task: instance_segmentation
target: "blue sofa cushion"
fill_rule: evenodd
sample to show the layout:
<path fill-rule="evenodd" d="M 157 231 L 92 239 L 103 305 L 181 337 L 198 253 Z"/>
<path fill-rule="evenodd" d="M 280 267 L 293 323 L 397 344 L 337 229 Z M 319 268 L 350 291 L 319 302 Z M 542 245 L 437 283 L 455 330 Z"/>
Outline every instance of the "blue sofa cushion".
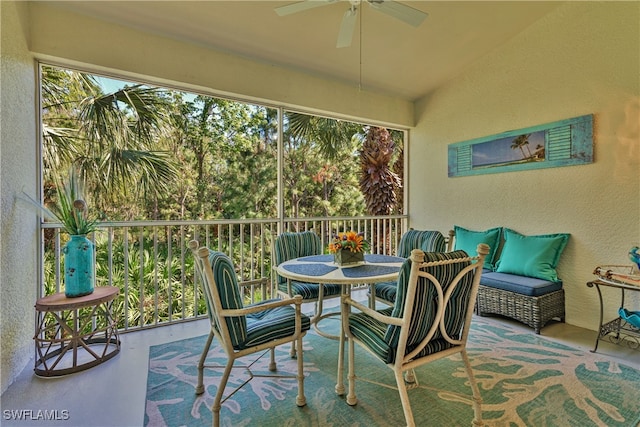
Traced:
<path fill-rule="evenodd" d="M 541 296 L 562 289 L 562 281 L 556 282 L 535 278 L 504 273 L 492 272 L 483 272 L 479 283 L 484 286 L 495 288 L 529 296 Z"/>

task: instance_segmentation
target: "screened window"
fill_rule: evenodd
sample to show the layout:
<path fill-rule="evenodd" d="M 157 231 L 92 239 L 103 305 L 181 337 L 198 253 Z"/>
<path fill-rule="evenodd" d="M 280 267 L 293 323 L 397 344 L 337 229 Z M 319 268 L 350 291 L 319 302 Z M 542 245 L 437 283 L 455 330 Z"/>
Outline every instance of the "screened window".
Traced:
<path fill-rule="evenodd" d="M 43 150 L 43 191 L 45 202 L 52 198 L 57 178 L 66 176 L 71 167 L 76 168 L 85 180 L 91 203 L 100 211 L 103 219 L 113 221 L 149 219 L 155 220 L 198 219 L 275 218 L 281 205 L 286 218 L 401 214 L 404 188 L 403 149 L 404 132 L 358 123 L 284 110 L 274 106 L 261 105 L 116 79 L 48 65 L 41 65 Z M 280 188 L 278 181 L 278 161 L 280 151 L 282 155 Z M 283 137 L 280 146 L 278 139 L 280 127 Z"/>

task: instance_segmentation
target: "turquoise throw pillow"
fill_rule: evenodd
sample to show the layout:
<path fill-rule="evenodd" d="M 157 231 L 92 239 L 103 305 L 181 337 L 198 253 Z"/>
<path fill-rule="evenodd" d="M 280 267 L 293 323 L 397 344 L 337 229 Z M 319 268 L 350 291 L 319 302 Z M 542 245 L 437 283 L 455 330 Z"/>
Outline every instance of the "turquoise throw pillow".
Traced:
<path fill-rule="evenodd" d="M 486 257 L 484 267 L 493 270 L 495 267 L 494 263 L 500 241 L 501 231 L 501 227 L 489 229 L 485 231 L 475 231 L 466 229 L 458 226 L 454 226 L 455 236 L 455 245 L 454 250 L 464 250 L 470 256 L 475 256 L 477 253 L 477 245 L 481 243 L 487 244 L 490 248 L 490 252 Z"/>
<path fill-rule="evenodd" d="M 556 270 L 559 259 L 569 239 L 569 234 L 563 233 L 543 235 L 526 236 L 505 227 L 504 232 L 505 241 L 500 258 L 497 262 L 497 272 L 537 278 L 554 282 L 559 282 Z"/>

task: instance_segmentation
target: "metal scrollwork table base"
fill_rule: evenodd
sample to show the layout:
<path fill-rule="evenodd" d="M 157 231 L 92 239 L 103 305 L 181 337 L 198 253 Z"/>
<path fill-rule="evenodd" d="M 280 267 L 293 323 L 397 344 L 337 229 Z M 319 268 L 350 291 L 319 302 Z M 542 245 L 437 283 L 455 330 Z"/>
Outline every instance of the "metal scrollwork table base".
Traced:
<path fill-rule="evenodd" d="M 598 280 L 587 282 L 587 287 L 595 287 L 598 293 L 600 304 L 600 322 L 597 336 L 593 350 L 590 352 L 597 352 L 599 340 L 610 342 L 619 345 L 625 345 L 630 348 L 635 349 L 640 349 L 640 329 L 632 325 L 624 320 L 619 316 L 610 321 L 604 322 L 604 308 L 601 287 L 608 287 L 616 289 L 620 289 L 621 295 L 620 307 L 624 307 L 625 297 L 625 291 L 631 291 L 640 292 L 640 287 L 628 284 Z"/>

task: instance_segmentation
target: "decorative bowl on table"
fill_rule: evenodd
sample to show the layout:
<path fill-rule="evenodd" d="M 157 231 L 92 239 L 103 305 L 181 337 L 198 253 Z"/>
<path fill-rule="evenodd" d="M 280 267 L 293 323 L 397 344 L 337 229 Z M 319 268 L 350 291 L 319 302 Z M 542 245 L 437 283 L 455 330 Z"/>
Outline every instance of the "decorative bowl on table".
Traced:
<path fill-rule="evenodd" d="M 628 323 L 639 329 L 640 329 L 640 311 L 630 311 L 622 307 L 620 308 L 619 309 L 619 316 Z"/>

